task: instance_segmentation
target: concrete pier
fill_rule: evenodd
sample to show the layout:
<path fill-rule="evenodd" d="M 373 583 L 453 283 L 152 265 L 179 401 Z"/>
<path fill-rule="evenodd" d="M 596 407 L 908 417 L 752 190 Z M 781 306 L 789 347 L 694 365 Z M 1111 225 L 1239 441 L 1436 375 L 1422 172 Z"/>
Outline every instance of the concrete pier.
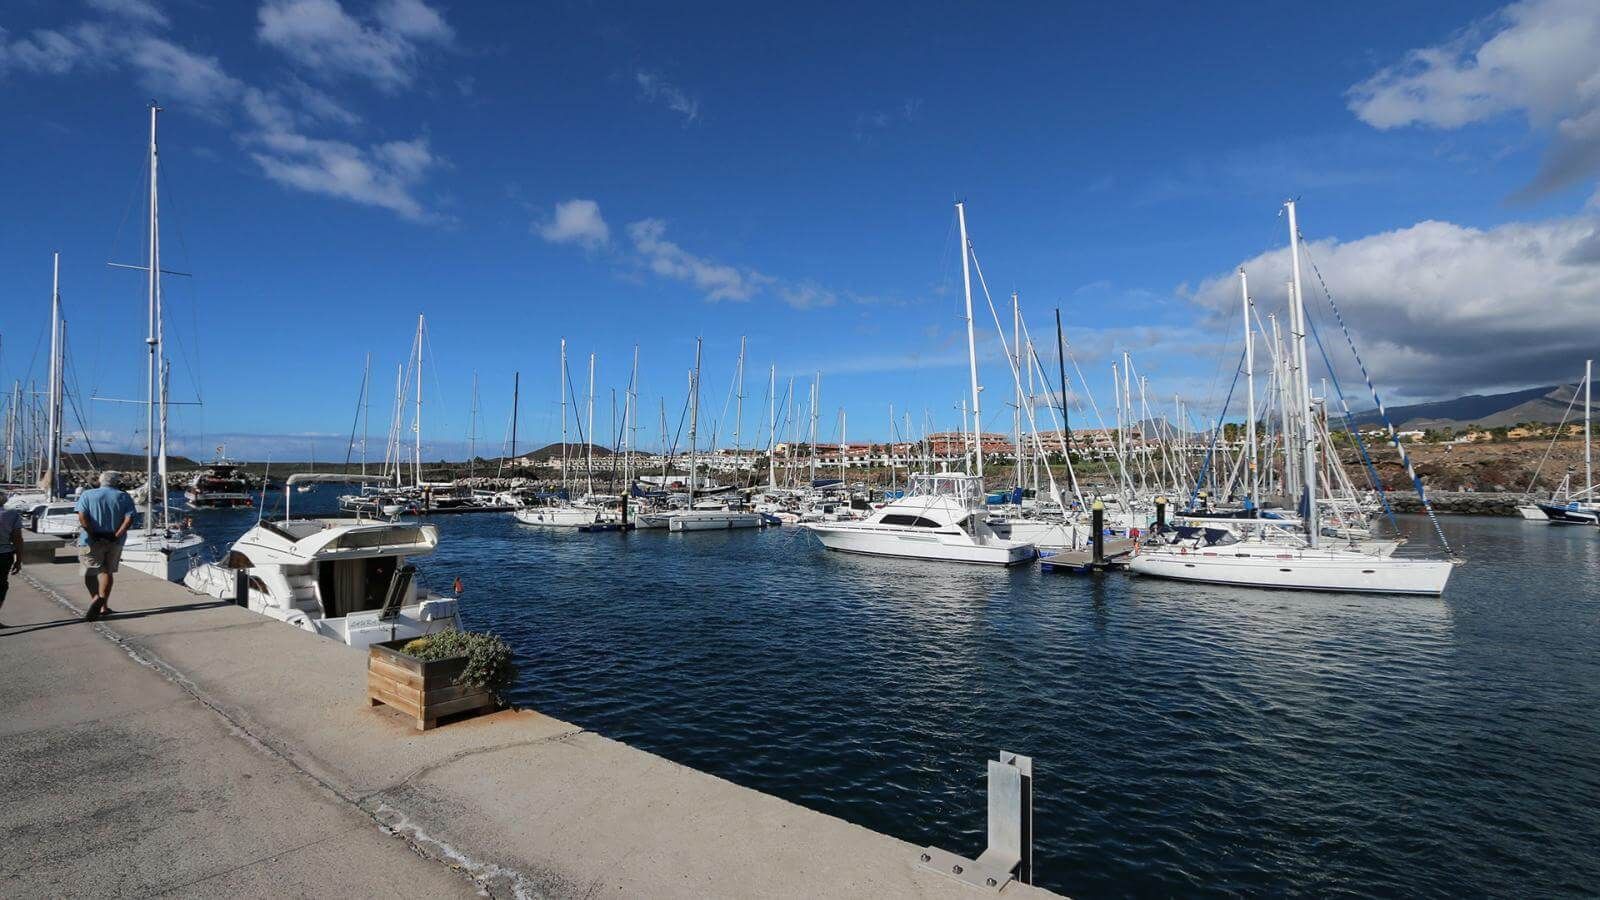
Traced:
<path fill-rule="evenodd" d="M 364 653 L 134 572 L 121 573 L 112 603 L 120 614 L 92 625 L 78 621 L 90 598 L 64 553 L 56 563 L 26 567 L 0 614 L 0 706 L 0 894 L 10 897 L 78 895 L 270 895 L 544 896 L 972 898 L 975 889 L 916 866 L 920 848 L 673 763 L 535 712 L 506 711 L 421 733 L 391 710 L 366 706 Z M 1049 892 L 1012 883 L 1002 897 L 1049 897 Z M 974 790 L 981 790 L 981 760 L 989 748 L 974 748 Z"/>

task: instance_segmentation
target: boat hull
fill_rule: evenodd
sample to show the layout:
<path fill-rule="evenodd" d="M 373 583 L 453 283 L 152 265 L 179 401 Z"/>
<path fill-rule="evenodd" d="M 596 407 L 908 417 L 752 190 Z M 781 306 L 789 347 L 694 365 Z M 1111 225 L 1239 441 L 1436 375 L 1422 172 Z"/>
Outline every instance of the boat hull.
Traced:
<path fill-rule="evenodd" d="M 755 512 L 692 510 L 679 513 L 670 517 L 667 522 L 668 531 L 675 532 L 725 530 L 762 527 L 765 523 L 761 515 Z"/>
<path fill-rule="evenodd" d="M 803 527 L 813 532 L 825 548 L 839 552 L 971 564 L 1010 566 L 1031 562 L 1038 553 L 1033 544 L 997 539 L 980 544 L 973 542 L 963 534 L 896 532 L 832 523 L 802 523 Z"/>
<path fill-rule="evenodd" d="M 1600 525 L 1600 507 L 1590 505 L 1545 503 L 1537 503 L 1538 507 L 1552 524 L 1563 525 Z"/>
<path fill-rule="evenodd" d="M 1291 553 L 1246 556 L 1199 551 L 1186 554 L 1159 551 L 1142 553 L 1130 560 L 1130 570 L 1141 575 L 1193 582 L 1258 588 L 1389 594 L 1442 595 L 1454 564 L 1446 561 L 1373 557 L 1359 554 L 1328 556 Z"/>
<path fill-rule="evenodd" d="M 560 507 L 524 507 L 516 509 L 513 514 L 517 521 L 522 524 L 545 527 L 577 527 L 594 524 L 598 520 L 599 512 L 598 508 L 570 507 Z"/>
<path fill-rule="evenodd" d="M 1517 507 L 1517 510 L 1523 519 L 1534 521 L 1548 521 L 1548 517 L 1544 511 L 1536 504 L 1525 504 Z"/>
<path fill-rule="evenodd" d="M 190 570 L 204 564 L 204 540 L 199 534 L 185 533 L 170 536 L 154 533 L 147 537 L 140 532 L 129 535 L 122 552 L 120 566 L 175 583 L 183 583 Z"/>

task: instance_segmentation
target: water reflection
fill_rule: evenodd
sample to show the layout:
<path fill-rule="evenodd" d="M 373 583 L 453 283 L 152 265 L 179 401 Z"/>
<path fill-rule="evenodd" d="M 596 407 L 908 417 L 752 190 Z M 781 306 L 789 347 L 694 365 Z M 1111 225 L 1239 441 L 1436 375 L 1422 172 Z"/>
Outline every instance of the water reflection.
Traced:
<path fill-rule="evenodd" d="M 1600 827 L 1600 533 L 1507 521 L 1443 519 L 1448 536 L 1468 554 L 1443 600 L 1208 588 L 1120 576 L 1080 577 L 828 555 L 804 532 L 579 534 L 530 529 L 498 515 L 441 519 L 442 550 L 421 567 L 430 582 L 465 581 L 470 624 L 496 629 L 517 647 L 525 671 L 516 700 L 682 762 L 910 841 L 970 849 L 983 845 L 982 760 L 1003 746 L 1038 760 L 1037 857 L 1042 883 L 1080 897 L 1143 894 L 1329 893 L 1435 895 L 1579 892 L 1600 882 L 1600 864 L 1588 844 Z M 217 512 L 201 523 L 219 533 L 255 518 Z M 1432 530 L 1424 519 L 1401 520 L 1420 543 Z"/>

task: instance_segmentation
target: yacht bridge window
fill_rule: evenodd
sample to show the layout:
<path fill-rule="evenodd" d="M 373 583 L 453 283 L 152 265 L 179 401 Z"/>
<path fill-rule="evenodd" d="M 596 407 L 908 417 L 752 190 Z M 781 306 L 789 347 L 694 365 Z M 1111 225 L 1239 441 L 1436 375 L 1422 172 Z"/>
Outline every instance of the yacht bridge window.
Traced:
<path fill-rule="evenodd" d="M 881 524 L 927 528 L 940 528 L 940 523 L 925 517 L 901 514 L 887 514 L 881 520 Z"/>

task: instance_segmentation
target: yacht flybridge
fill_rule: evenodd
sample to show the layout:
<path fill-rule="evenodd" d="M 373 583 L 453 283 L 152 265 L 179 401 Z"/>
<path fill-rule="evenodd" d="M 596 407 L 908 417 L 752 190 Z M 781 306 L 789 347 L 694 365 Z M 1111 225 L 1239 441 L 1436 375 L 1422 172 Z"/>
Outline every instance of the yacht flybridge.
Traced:
<path fill-rule="evenodd" d="M 1003 539 L 989 526 L 983 479 L 983 452 L 972 452 L 975 474 L 951 473 L 912 475 L 906 494 L 861 521 L 804 522 L 800 525 L 815 534 L 826 549 L 870 555 L 1008 566 L 1035 560 L 1038 548 L 1032 542 Z M 971 447 L 980 449 L 982 420 L 972 299 L 971 273 L 972 247 L 968 239 L 964 203 L 956 203 L 961 245 L 973 431 Z"/>
<path fill-rule="evenodd" d="M 263 519 L 237 540 L 222 562 L 197 566 L 183 580 L 194 591 L 223 599 L 238 599 L 243 592 L 248 609 L 352 646 L 417 637 L 458 627 L 458 600 L 421 589 L 409 559 L 434 553 L 439 541 L 436 525 L 366 519 L 292 518 L 288 507 L 292 486 L 308 483 L 388 480 L 380 477 L 295 474 L 285 484 L 285 517 L 277 521 Z"/>
<path fill-rule="evenodd" d="M 812 531 L 827 549 L 869 555 L 1008 566 L 1029 562 L 1038 555 L 1034 543 L 1001 539 L 987 523 L 982 477 L 960 473 L 912 475 L 906 495 L 891 502 L 864 520 L 801 523 L 801 527 Z"/>

